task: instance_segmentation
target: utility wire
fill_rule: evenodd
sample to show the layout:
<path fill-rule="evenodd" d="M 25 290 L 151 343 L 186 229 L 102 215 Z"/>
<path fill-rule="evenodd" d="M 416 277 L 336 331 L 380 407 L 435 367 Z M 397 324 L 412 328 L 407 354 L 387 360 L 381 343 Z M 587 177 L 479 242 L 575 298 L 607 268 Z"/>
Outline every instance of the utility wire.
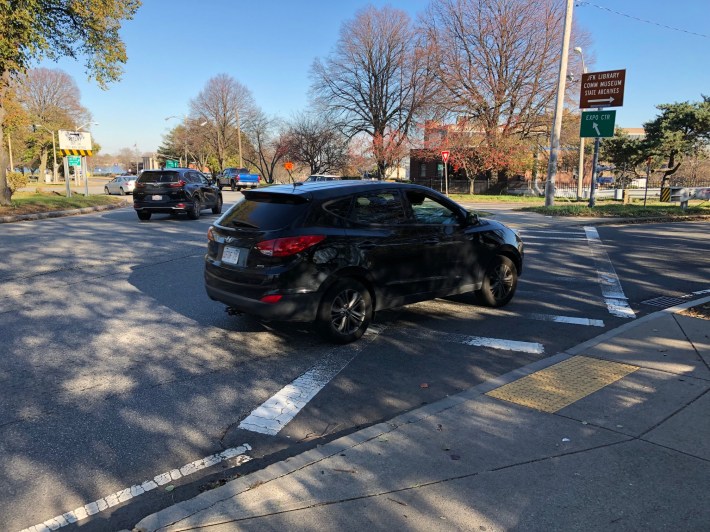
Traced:
<path fill-rule="evenodd" d="M 710 38 L 710 35 L 703 34 L 690 31 L 666 25 L 649 20 L 643 19 L 602 6 L 586 1 L 578 1 L 576 4 L 577 7 L 582 6 L 590 6 L 638 21 L 668 29 L 705 38 Z"/>

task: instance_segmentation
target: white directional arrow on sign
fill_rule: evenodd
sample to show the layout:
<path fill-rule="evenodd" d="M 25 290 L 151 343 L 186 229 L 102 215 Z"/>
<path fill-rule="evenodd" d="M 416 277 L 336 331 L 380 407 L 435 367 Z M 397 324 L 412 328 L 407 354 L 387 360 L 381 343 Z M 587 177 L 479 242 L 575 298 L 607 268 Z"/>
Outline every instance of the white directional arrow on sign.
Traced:
<path fill-rule="evenodd" d="M 598 125 L 595 121 L 592 125 L 592 126 L 597 134 L 597 136 L 601 136 L 600 129 L 599 131 Z"/>
<path fill-rule="evenodd" d="M 589 100 L 589 104 L 593 104 L 600 103 L 610 105 L 614 100 L 613 96 L 608 98 L 602 99 L 597 99 Z"/>

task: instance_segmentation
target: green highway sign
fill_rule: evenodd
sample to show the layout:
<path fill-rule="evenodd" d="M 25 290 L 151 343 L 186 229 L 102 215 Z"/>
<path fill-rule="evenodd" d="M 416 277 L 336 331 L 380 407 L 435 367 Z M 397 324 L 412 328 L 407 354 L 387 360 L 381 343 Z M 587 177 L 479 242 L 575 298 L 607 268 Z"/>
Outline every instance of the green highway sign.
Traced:
<path fill-rule="evenodd" d="M 68 156 L 68 162 L 69 166 L 73 167 L 77 167 L 81 166 L 81 156 L 70 156 L 72 155 Z"/>
<path fill-rule="evenodd" d="M 584 138 L 595 137 L 614 137 L 614 131 L 616 111 L 585 111 L 581 114 L 580 137 Z"/>
<path fill-rule="evenodd" d="M 178 161 L 169 159 L 167 159 L 165 164 L 165 168 L 177 168 L 178 166 Z"/>

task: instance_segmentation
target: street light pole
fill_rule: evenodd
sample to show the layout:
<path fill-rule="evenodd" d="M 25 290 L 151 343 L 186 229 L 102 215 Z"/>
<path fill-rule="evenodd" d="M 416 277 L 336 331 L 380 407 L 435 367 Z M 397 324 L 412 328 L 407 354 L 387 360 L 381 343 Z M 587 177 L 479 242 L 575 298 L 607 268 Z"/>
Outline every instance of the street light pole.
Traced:
<path fill-rule="evenodd" d="M 578 201 L 582 199 L 583 191 L 584 157 L 585 137 L 580 137 L 579 159 L 578 168 L 577 191 L 577 199 Z M 587 73 L 587 69 L 584 60 L 583 51 L 581 47 L 575 47 L 574 51 L 581 55 L 583 75 Z M 580 83 L 580 91 L 584 89 L 581 86 L 581 80 Z"/>
<path fill-rule="evenodd" d="M 243 167 L 242 150 L 242 145 L 240 127 L 240 119 L 238 107 L 235 108 L 236 111 L 237 127 L 238 140 L 239 160 L 239 167 L 241 168 Z"/>
<path fill-rule="evenodd" d="M 569 43 L 571 31 L 573 7 L 574 5 L 573 0 L 567 0 L 564 29 L 560 62 L 553 128 L 551 135 L 547 180 L 545 190 L 545 207 L 554 205 L 555 181 L 560 143 L 566 76 L 568 59 Z"/>

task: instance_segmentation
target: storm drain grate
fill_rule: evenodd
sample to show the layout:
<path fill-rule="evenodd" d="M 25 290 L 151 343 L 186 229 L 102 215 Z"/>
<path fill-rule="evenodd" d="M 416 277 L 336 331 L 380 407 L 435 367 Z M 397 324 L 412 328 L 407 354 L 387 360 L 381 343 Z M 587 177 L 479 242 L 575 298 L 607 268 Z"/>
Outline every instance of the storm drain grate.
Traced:
<path fill-rule="evenodd" d="M 669 308 L 678 305 L 687 301 L 689 297 L 678 297 L 662 296 L 640 302 L 644 304 L 661 308 Z"/>

